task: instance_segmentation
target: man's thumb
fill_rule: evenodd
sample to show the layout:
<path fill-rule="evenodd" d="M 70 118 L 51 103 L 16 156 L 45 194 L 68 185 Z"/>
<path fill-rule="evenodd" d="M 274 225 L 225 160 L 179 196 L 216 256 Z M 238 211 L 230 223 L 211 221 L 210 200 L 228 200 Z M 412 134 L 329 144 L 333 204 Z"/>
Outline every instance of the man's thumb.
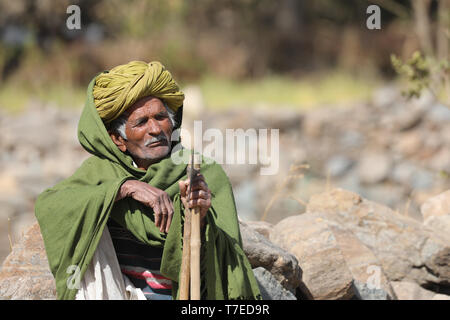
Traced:
<path fill-rule="evenodd" d="M 186 181 L 182 180 L 180 180 L 179 183 L 180 195 L 183 197 L 187 196 L 186 195 L 187 188 L 188 184 L 187 179 Z"/>

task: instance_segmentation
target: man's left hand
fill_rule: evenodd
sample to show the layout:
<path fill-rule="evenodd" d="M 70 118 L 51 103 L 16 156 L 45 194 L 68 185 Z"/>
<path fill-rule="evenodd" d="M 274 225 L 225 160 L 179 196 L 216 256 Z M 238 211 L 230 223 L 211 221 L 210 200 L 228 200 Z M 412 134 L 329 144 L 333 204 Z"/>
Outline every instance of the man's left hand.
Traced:
<path fill-rule="evenodd" d="M 201 173 L 197 173 L 192 182 L 188 179 L 179 181 L 180 193 L 181 199 L 184 205 L 191 209 L 195 207 L 199 207 L 200 209 L 201 225 L 202 229 L 205 224 L 205 218 L 208 211 L 211 206 L 211 193 L 205 180 Z M 189 186 L 191 184 L 190 192 L 188 195 Z"/>

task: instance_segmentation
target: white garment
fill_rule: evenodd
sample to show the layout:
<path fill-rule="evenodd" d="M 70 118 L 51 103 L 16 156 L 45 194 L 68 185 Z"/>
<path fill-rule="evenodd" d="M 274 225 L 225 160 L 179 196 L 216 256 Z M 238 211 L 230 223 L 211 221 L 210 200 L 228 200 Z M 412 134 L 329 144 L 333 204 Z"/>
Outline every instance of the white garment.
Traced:
<path fill-rule="evenodd" d="M 119 264 L 109 231 L 106 225 L 100 240 L 91 262 L 80 283 L 80 288 L 77 293 L 75 299 L 78 300 L 147 300 L 141 289 L 135 287 L 132 283 L 121 271 Z"/>

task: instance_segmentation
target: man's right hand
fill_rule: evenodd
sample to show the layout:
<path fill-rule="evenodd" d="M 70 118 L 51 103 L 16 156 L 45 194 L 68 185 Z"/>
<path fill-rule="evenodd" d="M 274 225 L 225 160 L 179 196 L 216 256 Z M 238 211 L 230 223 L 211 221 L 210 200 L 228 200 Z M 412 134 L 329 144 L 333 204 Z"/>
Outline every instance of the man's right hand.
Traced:
<path fill-rule="evenodd" d="M 167 233 L 171 224 L 174 211 L 172 202 L 168 194 L 164 191 L 154 187 L 146 183 L 136 180 L 127 180 L 122 185 L 116 198 L 116 201 L 126 197 L 130 197 L 153 209 L 155 220 L 155 225 L 160 228 L 160 232 L 164 232 Z"/>

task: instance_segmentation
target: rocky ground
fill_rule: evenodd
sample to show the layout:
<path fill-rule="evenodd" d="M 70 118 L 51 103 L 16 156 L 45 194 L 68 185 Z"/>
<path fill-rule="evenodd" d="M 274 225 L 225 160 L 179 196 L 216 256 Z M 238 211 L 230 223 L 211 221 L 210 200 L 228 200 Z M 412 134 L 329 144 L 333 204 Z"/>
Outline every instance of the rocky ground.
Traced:
<path fill-rule="evenodd" d="M 298 112 L 288 108 L 270 109 L 250 109 L 243 106 L 224 112 L 211 111 L 204 107 L 196 90 L 187 91 L 184 123 L 188 129 L 193 119 L 203 119 L 203 128 L 279 129 L 280 144 L 279 155 L 280 169 L 276 175 L 260 175 L 261 164 L 223 165 L 233 185 L 242 228 L 255 232 L 243 232 L 246 251 L 258 277 L 266 288 L 280 287 L 278 291 L 270 289 L 262 291 L 277 293 L 270 298 L 327 299 L 433 299 L 448 298 L 450 285 L 450 194 L 444 192 L 450 188 L 450 110 L 427 96 L 417 101 L 405 101 L 394 87 L 386 87 L 376 92 L 371 101 L 344 108 L 332 106 L 310 111 Z M 76 128 L 80 110 L 70 110 L 45 106 L 35 101 L 27 111 L 16 115 L 0 112 L 1 149 L 0 166 L 0 260 L 5 259 L 15 245 L 15 252 L 6 259 L 0 275 L 0 297 L 53 298 L 51 288 L 31 292 L 14 280 L 27 270 L 35 270 L 34 282 L 41 275 L 44 283 L 50 283 L 45 257 L 39 244 L 39 230 L 35 226 L 24 236 L 25 230 L 34 223 L 34 201 L 40 192 L 72 174 L 88 155 L 79 145 L 76 138 Z"/>
<path fill-rule="evenodd" d="M 363 198 L 355 193 L 338 188 L 312 196 L 304 213 L 290 216 L 273 225 L 267 222 L 240 222 L 244 251 L 252 266 L 264 300 L 333 300 L 337 299 L 354 300 L 450 300 L 450 190 L 430 199 L 422 206 L 425 219 L 424 223 L 397 213 L 387 207 Z M 55 284 L 49 269 L 39 226 L 34 224 L 14 247 L 4 262 L 0 275 L 0 299 L 55 299 Z"/>

